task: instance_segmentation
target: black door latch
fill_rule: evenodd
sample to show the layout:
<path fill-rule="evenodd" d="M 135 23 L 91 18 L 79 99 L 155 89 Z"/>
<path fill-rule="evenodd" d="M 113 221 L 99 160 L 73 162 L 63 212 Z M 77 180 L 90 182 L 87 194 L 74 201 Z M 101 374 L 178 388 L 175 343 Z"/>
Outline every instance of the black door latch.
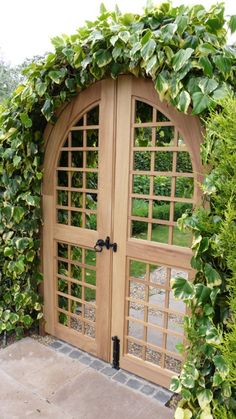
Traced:
<path fill-rule="evenodd" d="M 110 243 L 110 237 L 107 237 L 105 241 L 102 239 L 98 239 L 94 247 L 95 251 L 98 252 L 102 252 L 103 248 L 104 246 L 108 251 L 111 247 L 114 253 L 115 252 L 117 251 L 117 243 Z"/>

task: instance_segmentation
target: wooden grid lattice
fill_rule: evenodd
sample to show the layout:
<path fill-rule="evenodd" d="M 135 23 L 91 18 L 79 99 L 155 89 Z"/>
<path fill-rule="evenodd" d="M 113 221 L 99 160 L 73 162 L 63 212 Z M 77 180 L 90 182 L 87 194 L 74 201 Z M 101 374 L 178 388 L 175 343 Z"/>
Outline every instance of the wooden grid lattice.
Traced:
<path fill-rule="evenodd" d="M 95 230 L 97 229 L 97 212 L 98 190 L 98 170 L 99 148 L 99 104 L 82 116 L 75 126 L 72 127 L 61 149 L 57 168 L 56 191 L 57 201 L 56 205 L 57 217 L 57 223 Z"/>
<path fill-rule="evenodd" d="M 178 245 L 189 247 L 192 239 L 188 233 L 181 233 L 181 239 L 176 221 L 185 210 L 191 210 L 194 202 L 194 177 L 190 155 L 185 144 L 176 127 L 158 110 L 146 103 L 136 100 L 133 106 L 132 143 L 131 149 L 130 178 L 129 232 L 130 236 L 162 243 Z"/>
<path fill-rule="evenodd" d="M 56 267 L 56 301 L 57 321 L 61 324 L 91 338 L 95 339 L 96 307 L 96 252 L 91 249 L 79 247 L 61 242 L 57 242 Z"/>

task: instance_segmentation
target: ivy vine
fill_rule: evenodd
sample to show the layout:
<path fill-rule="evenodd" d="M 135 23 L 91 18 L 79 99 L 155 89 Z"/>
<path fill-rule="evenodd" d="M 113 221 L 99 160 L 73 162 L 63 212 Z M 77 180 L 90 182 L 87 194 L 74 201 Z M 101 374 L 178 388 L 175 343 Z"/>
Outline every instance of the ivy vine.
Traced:
<path fill-rule="evenodd" d="M 42 316 L 42 302 L 38 293 L 38 287 L 42 279 L 39 269 L 41 210 L 40 212 L 43 157 L 43 132 L 48 121 L 54 123 L 56 119 L 55 112 L 59 107 L 69 101 L 82 90 L 97 80 L 110 77 L 115 78 L 120 74 L 129 73 L 139 77 L 151 78 L 159 95 L 181 111 L 187 113 L 191 106 L 193 114 L 204 114 L 221 99 L 236 88 L 236 49 L 226 45 L 227 31 L 236 31 L 236 17 L 225 18 L 223 4 L 214 5 L 208 12 L 202 5 L 190 7 L 182 6 L 174 7 L 169 3 L 164 3 L 157 7 L 150 6 L 145 9 L 143 15 L 121 14 L 117 7 L 113 12 L 108 12 L 102 4 L 100 15 L 95 22 L 88 22 L 73 35 L 56 37 L 52 41 L 56 51 L 43 59 L 33 63 L 24 71 L 25 82 L 17 87 L 10 100 L 0 106 L 0 332 L 14 330 L 19 334 Z M 212 256 L 201 265 L 201 255 L 208 249 L 214 248 L 214 236 L 218 223 L 217 216 L 208 228 L 207 215 L 199 228 L 203 233 L 196 236 L 194 247 L 196 252 L 195 266 L 200 272 L 196 278 L 196 284 L 187 284 L 184 288 L 184 293 L 177 291 L 185 284 L 173 284 L 176 294 L 186 300 L 195 301 L 192 297 L 205 300 L 204 314 L 211 326 L 208 331 L 206 342 L 209 353 L 213 355 L 216 371 L 219 363 L 218 353 L 214 348 L 220 329 L 210 322 L 214 315 L 212 308 L 225 291 L 222 287 L 222 276 L 225 270 L 219 272 L 212 263 Z M 187 377 L 192 376 L 194 381 L 199 374 L 193 357 L 191 366 L 187 363 L 183 373 Z M 186 390 L 183 396 L 190 404 L 192 384 L 188 386 L 176 381 L 176 389 L 186 386 Z M 190 336 L 197 321 L 194 316 L 186 331 Z M 193 353 L 197 346 L 196 336 L 192 336 L 195 343 L 192 347 Z M 207 386 L 207 396 L 210 400 L 213 396 Z M 201 396 L 197 393 L 196 398 L 201 406 L 200 400 Z M 195 416 L 210 419 L 210 413 L 208 416 Z M 206 284 L 204 277 L 211 283 Z M 183 418 L 192 416 L 177 416 Z"/>

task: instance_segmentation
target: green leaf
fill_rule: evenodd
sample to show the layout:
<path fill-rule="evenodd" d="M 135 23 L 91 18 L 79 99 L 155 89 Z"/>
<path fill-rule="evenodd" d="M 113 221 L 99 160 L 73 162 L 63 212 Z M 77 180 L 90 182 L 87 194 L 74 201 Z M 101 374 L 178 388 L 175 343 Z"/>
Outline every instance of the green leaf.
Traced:
<path fill-rule="evenodd" d="M 105 66 L 111 62 L 112 60 L 112 56 L 110 52 L 107 50 L 101 49 L 94 53 L 93 57 L 97 65 L 101 68 Z"/>
<path fill-rule="evenodd" d="M 186 113 L 187 113 L 187 111 L 191 102 L 191 98 L 188 92 L 184 90 L 182 90 L 180 94 L 176 97 L 177 107 L 181 112 Z"/>
<path fill-rule="evenodd" d="M 218 56 L 213 56 L 213 60 L 216 66 L 220 71 L 223 75 L 227 77 L 230 73 L 232 66 L 232 61 L 228 58 L 221 55 L 216 55 Z"/>
<path fill-rule="evenodd" d="M 180 35 L 182 35 L 186 28 L 187 28 L 188 24 L 188 20 L 189 20 L 188 16 L 180 15 L 176 18 L 175 22 L 177 25 L 177 33 Z"/>
<path fill-rule="evenodd" d="M 193 104 L 193 114 L 198 114 L 202 113 L 205 109 L 209 108 L 211 103 L 211 99 L 209 96 L 209 95 L 204 94 L 201 92 L 196 92 L 192 94 Z"/>
<path fill-rule="evenodd" d="M 48 73 L 48 75 L 54 83 L 59 84 L 61 83 L 65 76 L 67 72 L 67 70 L 63 68 L 64 69 L 58 70 L 53 70 Z"/>
<path fill-rule="evenodd" d="M 73 78 L 68 78 L 65 80 L 65 84 L 69 91 L 71 92 L 75 92 L 77 88 L 76 80 Z"/>
<path fill-rule="evenodd" d="M 174 419 L 191 419 L 192 417 L 192 412 L 188 409 L 184 409 L 180 407 L 176 407 L 178 408 L 176 409 Z"/>
<path fill-rule="evenodd" d="M 167 92 L 169 87 L 168 80 L 166 77 L 166 73 L 163 71 L 157 76 L 155 84 L 156 89 L 158 92 L 160 96 L 160 100 L 163 100 L 164 96 L 165 98 L 165 93 Z"/>
<path fill-rule="evenodd" d="M 206 342 L 210 344 L 218 344 L 222 343 L 222 337 L 219 332 L 216 328 L 212 326 L 213 327 L 208 328 L 206 332 Z"/>
<path fill-rule="evenodd" d="M 197 395 L 197 399 L 200 406 L 202 410 L 204 410 L 206 406 L 210 404 L 213 399 L 213 394 L 211 390 L 209 389 L 203 389 L 205 390 L 201 390 Z"/>
<path fill-rule="evenodd" d="M 198 49 L 202 55 L 216 54 L 214 53 L 216 53 L 216 49 L 212 44 L 208 43 L 204 43 L 200 45 L 199 44 Z"/>
<path fill-rule="evenodd" d="M 126 44 L 128 41 L 130 37 L 130 33 L 127 31 L 121 31 L 121 33 L 120 31 L 118 35 L 119 39 L 120 39 Z"/>
<path fill-rule="evenodd" d="M 175 298 L 184 300 L 188 300 L 193 298 L 194 296 L 194 288 L 192 284 L 187 280 L 184 278 L 180 277 L 176 277 L 171 279 L 171 288 L 173 289 Z"/>
<path fill-rule="evenodd" d="M 107 10 L 103 2 L 100 4 L 100 13 L 101 15 L 106 14 Z"/>
<path fill-rule="evenodd" d="M 213 361 L 217 371 L 220 373 L 223 378 L 225 378 L 229 372 L 229 369 L 227 364 L 225 360 L 222 355 L 216 355 L 213 359 Z"/>
<path fill-rule="evenodd" d="M 218 272 L 208 263 L 206 263 L 204 267 L 204 273 L 206 277 L 207 283 L 209 288 L 212 288 L 220 285 L 222 282 L 221 278 Z"/>
<path fill-rule="evenodd" d="M 13 219 L 15 223 L 20 224 L 18 223 L 22 220 L 24 216 L 26 211 L 25 210 L 23 207 L 14 207 L 13 212 Z"/>
<path fill-rule="evenodd" d="M 201 90 L 203 94 L 208 94 L 215 90 L 219 85 L 217 81 L 213 79 L 203 78 L 199 80 L 199 87 Z"/>
<path fill-rule="evenodd" d="M 38 81 L 35 86 L 36 91 L 41 98 L 45 93 L 47 89 L 47 84 L 43 82 L 39 81 Z"/>
<path fill-rule="evenodd" d="M 204 56 L 202 56 L 199 61 L 199 64 L 202 69 L 203 69 L 204 75 L 209 76 L 207 77 L 212 77 L 213 73 L 213 68 L 211 63 L 208 57 Z"/>
<path fill-rule="evenodd" d="M 14 156 L 13 161 L 13 165 L 14 167 L 18 167 L 18 166 L 22 159 L 20 156 Z"/>
<path fill-rule="evenodd" d="M 11 313 L 9 317 L 10 322 L 13 324 L 15 324 L 19 319 L 19 315 L 15 313 Z"/>
<path fill-rule="evenodd" d="M 216 371 L 213 377 L 213 387 L 218 387 L 222 382 L 224 378 L 222 376 L 218 371 Z"/>
<path fill-rule="evenodd" d="M 32 121 L 30 117 L 29 117 L 27 113 L 23 112 L 25 113 L 21 113 L 20 116 L 21 121 L 25 128 L 29 128 L 32 127 Z"/>
<path fill-rule="evenodd" d="M 52 37 L 51 41 L 55 48 L 58 49 L 56 48 L 61 48 L 65 46 L 66 45 L 65 40 L 61 37 L 57 36 L 53 38 Z"/>
<path fill-rule="evenodd" d="M 53 114 L 53 101 L 50 99 L 46 99 L 46 101 L 45 101 L 43 106 L 41 110 L 47 121 L 49 121 L 51 118 Z"/>
<path fill-rule="evenodd" d="M 188 49 L 182 49 L 177 52 L 173 57 L 172 60 L 172 64 L 174 71 L 178 71 L 186 64 L 193 53 L 195 51 L 191 48 L 186 48 Z"/>
<path fill-rule="evenodd" d="M 146 70 L 147 74 L 151 74 L 153 69 L 156 65 L 157 61 L 157 59 L 156 55 L 153 55 L 148 61 L 146 66 Z"/>
<path fill-rule="evenodd" d="M 149 60 L 149 58 L 153 55 L 156 48 L 156 42 L 152 39 L 151 39 L 142 47 L 141 52 L 141 56 L 145 61 Z"/>
<path fill-rule="evenodd" d="M 222 387 L 222 392 L 223 396 L 227 398 L 231 397 L 232 392 L 230 383 L 226 381 L 226 382 L 223 383 L 221 389 Z"/>
<path fill-rule="evenodd" d="M 214 100 L 218 101 L 225 98 L 225 97 L 229 95 L 229 89 L 227 85 L 222 85 L 222 86 L 218 88 L 215 90 L 214 91 L 212 97 Z"/>
<path fill-rule="evenodd" d="M 12 247 L 6 247 L 5 246 L 4 251 L 3 253 L 5 257 L 9 257 L 12 258 L 14 254 L 14 251 Z"/>
<path fill-rule="evenodd" d="M 230 18 L 229 25 L 229 27 L 231 31 L 231 33 L 234 33 L 236 30 L 236 15 L 232 15 Z"/>
<path fill-rule="evenodd" d="M 169 42 L 173 37 L 178 28 L 178 27 L 176 23 L 171 23 L 162 27 L 160 31 L 164 42 Z"/>
<path fill-rule="evenodd" d="M 177 376 L 176 376 L 171 379 L 171 381 L 170 390 L 176 393 L 180 393 L 182 388 L 182 386 L 180 380 Z"/>
<path fill-rule="evenodd" d="M 31 242 L 32 241 L 28 238 L 19 238 L 21 239 L 17 239 L 15 243 L 16 243 L 16 246 L 17 250 L 21 251 L 21 252 L 25 250 L 29 245 Z"/>
<path fill-rule="evenodd" d="M 33 321 L 33 319 L 29 316 L 31 315 L 24 315 L 21 319 L 21 320 L 24 324 L 27 328 L 28 327 L 31 326 L 31 325 Z"/>

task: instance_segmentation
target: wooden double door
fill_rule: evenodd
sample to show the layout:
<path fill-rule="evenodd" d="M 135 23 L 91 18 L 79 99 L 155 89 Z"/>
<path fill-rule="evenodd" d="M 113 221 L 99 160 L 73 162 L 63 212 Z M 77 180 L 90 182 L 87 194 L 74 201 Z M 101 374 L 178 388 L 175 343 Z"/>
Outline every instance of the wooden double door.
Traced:
<path fill-rule="evenodd" d="M 184 340 L 183 327 L 184 305 L 179 301 L 175 301 L 170 286 L 170 278 L 177 276 L 191 277 L 192 273 L 190 266 L 191 252 L 190 246 L 191 238 L 188 233 L 181 233 L 178 229 L 176 223 L 181 214 L 197 203 L 199 195 L 198 185 L 201 175 L 199 152 L 201 137 L 200 126 L 197 118 L 179 113 L 175 109 L 160 101 L 151 81 L 124 75 L 115 80 L 107 79 L 96 83 L 82 92 L 62 110 L 55 126 L 48 125 L 45 132 L 45 152 L 43 194 L 43 258 L 45 318 L 47 332 L 111 363 L 113 348 L 112 337 L 117 336 L 120 342 L 120 367 L 167 387 L 171 376 L 180 370 L 181 358 L 175 346 Z M 108 244 L 107 238 L 117 245 L 117 250 Z M 100 239 L 107 245 L 94 247 Z"/>

